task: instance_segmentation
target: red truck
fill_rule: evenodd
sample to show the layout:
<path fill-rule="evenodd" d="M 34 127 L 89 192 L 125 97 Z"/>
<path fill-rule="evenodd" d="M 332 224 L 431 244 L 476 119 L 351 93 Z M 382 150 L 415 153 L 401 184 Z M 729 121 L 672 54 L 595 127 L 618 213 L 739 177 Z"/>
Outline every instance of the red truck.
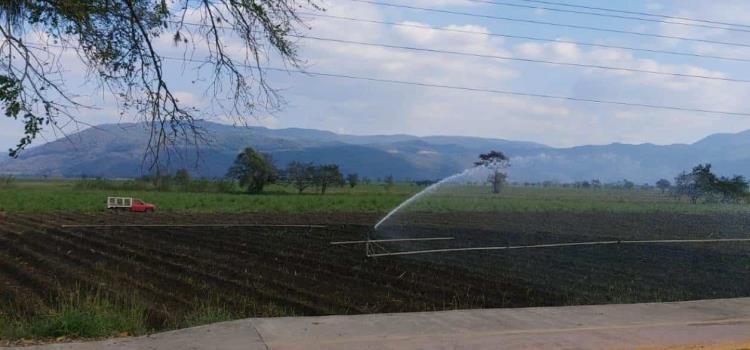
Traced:
<path fill-rule="evenodd" d="M 153 204 L 147 203 L 139 199 L 128 197 L 108 197 L 107 202 L 107 208 L 117 210 L 127 210 L 133 212 L 153 212 L 156 210 L 156 206 Z"/>

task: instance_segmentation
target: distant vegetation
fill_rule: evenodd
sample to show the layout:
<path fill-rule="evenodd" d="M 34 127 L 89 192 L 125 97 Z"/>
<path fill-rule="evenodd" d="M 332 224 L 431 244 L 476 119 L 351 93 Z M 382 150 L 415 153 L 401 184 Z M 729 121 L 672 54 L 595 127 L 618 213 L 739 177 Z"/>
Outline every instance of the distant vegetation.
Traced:
<path fill-rule="evenodd" d="M 501 188 L 505 185 L 507 178 L 507 174 L 505 171 L 510 165 L 510 160 L 504 153 L 494 150 L 488 153 L 479 155 L 479 161 L 475 162 L 475 166 L 487 168 L 491 171 L 487 181 L 491 184 L 493 193 L 496 194 L 500 193 Z"/>
<path fill-rule="evenodd" d="M 271 157 L 268 155 L 260 153 L 248 147 L 236 157 L 234 164 L 227 172 L 227 178 L 231 178 L 237 180 L 242 188 L 246 188 L 247 192 L 251 194 L 261 193 L 266 185 L 276 182 L 278 175 L 278 171 L 274 166 Z"/>
<path fill-rule="evenodd" d="M 267 186 L 263 194 L 247 195 L 236 183 L 223 180 L 192 180 L 208 184 L 206 192 L 186 192 L 175 185 L 168 191 L 142 180 L 114 180 L 95 179 L 72 181 L 18 181 L 13 187 L 1 190 L 0 207 L 12 212 L 39 212 L 62 211 L 93 212 L 105 211 L 105 197 L 110 196 L 131 196 L 156 204 L 161 212 L 225 212 L 229 213 L 252 212 L 286 213 L 327 212 L 361 212 L 384 213 L 426 187 L 430 182 L 387 182 L 383 179 L 354 187 L 331 187 L 325 195 L 309 193 L 300 194 L 295 187 L 281 182 Z M 629 189 L 620 184 L 604 184 L 600 187 L 575 187 L 571 184 L 545 185 L 541 183 L 509 184 L 498 194 L 491 193 L 491 186 L 484 184 L 457 186 L 442 189 L 411 209 L 441 212 L 466 211 L 620 211 L 636 212 L 661 211 L 679 212 L 731 211 L 750 211 L 746 196 L 729 202 L 702 200 L 694 203 L 687 197 L 674 196 L 673 190 L 663 193 L 659 188 L 639 186 Z"/>
<path fill-rule="evenodd" d="M 0 176 L 0 188 L 8 188 L 13 186 L 16 181 L 15 177 L 11 175 L 7 175 L 3 176 Z"/>
<path fill-rule="evenodd" d="M 338 165 L 291 162 L 282 169 L 277 168 L 270 156 L 247 148 L 237 156 L 234 165 L 228 170 L 226 178 L 213 179 L 193 178 L 187 169 L 180 169 L 172 174 L 155 174 L 131 180 L 113 180 L 83 177 L 75 181 L 41 182 L 16 181 L 14 177 L 0 177 L 0 187 L 5 193 L 0 199 L 0 207 L 12 211 L 47 211 L 56 210 L 103 211 L 103 199 L 108 196 L 134 196 L 156 204 L 160 210 L 178 212 L 307 212 L 342 211 L 385 212 L 436 181 L 426 180 L 397 182 L 392 175 L 372 181 L 355 173 L 343 174 Z M 468 183 L 445 190 L 409 210 L 445 211 L 584 210 L 636 211 L 664 210 L 685 212 L 723 210 L 726 206 L 717 207 L 709 204 L 735 205 L 736 210 L 747 210 L 744 206 L 749 200 L 748 183 L 743 176 L 724 177 L 713 174 L 711 164 L 703 164 L 677 175 L 672 182 L 663 178 L 652 184 L 637 184 L 626 179 L 605 183 L 597 179 L 565 183 L 551 181 L 537 182 L 509 182 L 505 170 L 511 164 L 502 152 L 493 151 L 482 155 L 476 165 L 492 170 L 486 182 Z M 303 196 L 311 189 L 324 196 Z M 484 196 L 489 191 L 497 196 Z M 237 196 L 244 192 L 253 196 Z"/>

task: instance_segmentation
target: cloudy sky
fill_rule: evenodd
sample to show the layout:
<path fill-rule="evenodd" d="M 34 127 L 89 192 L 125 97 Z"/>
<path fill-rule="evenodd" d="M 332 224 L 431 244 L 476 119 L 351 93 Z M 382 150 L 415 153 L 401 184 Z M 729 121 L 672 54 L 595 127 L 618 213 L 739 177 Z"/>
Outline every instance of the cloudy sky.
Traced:
<path fill-rule="evenodd" d="M 693 142 L 711 133 L 750 130 L 750 117 L 718 115 L 684 111 L 672 111 L 426 87 L 277 72 L 269 74 L 273 86 L 280 89 L 287 102 L 282 111 L 253 119 L 253 123 L 275 128 L 300 127 L 355 134 L 465 135 L 531 141 L 557 146 L 619 142 L 667 144 Z M 311 29 L 303 34 L 316 37 L 485 55 L 627 68 L 671 73 L 750 80 L 749 63 L 717 59 L 511 38 L 501 35 L 520 36 L 750 59 L 750 46 L 724 45 L 546 25 L 413 9 L 396 8 L 350 0 L 328 0 L 323 2 L 327 15 L 395 23 L 401 25 L 387 25 L 347 20 L 305 16 Z M 323 41 L 299 38 L 300 53 L 307 71 L 453 86 L 713 110 L 750 112 L 750 83 L 554 65 Z M 566 13 L 534 8 L 520 8 L 467 0 L 381 0 L 385 2 L 456 12 L 708 40 L 750 44 L 750 27 L 737 27 L 739 31 Z M 590 0 L 565 0 L 569 4 L 609 7 L 626 10 L 750 25 L 750 3 L 744 0 L 705 1 L 699 0 L 642 0 L 610 2 Z M 69 88 L 96 109 L 79 111 L 81 120 L 93 124 L 135 120 L 136 116 L 121 116 L 111 99 L 85 81 L 84 69 L 76 61 L 75 53 L 65 53 Z M 195 67 L 188 64 L 169 69 L 169 78 L 184 102 L 206 109 L 211 106 L 204 87 L 196 83 Z M 7 119 L 0 121 L 0 147 L 10 148 L 20 136 L 21 127 Z M 502 0 L 507 4 L 534 5 L 527 0 Z M 218 112 L 207 119 L 226 121 Z M 163 46 L 168 56 L 173 49 L 166 41 Z M 46 139 L 58 137 L 47 132 Z M 270 66 L 281 66 L 271 59 Z M 554 5 L 536 5 L 569 9 Z"/>

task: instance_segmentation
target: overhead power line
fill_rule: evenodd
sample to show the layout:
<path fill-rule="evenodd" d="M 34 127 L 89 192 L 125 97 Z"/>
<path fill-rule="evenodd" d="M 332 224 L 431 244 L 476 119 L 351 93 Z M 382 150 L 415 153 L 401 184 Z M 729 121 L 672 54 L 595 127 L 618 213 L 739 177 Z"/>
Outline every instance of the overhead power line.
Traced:
<path fill-rule="evenodd" d="M 296 69 L 290 69 L 271 67 L 260 67 L 248 65 L 236 65 L 249 68 L 307 75 L 354 80 L 423 87 L 463 91 L 478 92 L 493 94 L 530 97 L 546 99 L 560 100 L 622 106 L 647 108 L 650 109 L 692 112 L 710 114 L 731 116 L 750 117 L 750 113 L 684 107 L 631 102 L 590 98 L 582 98 L 567 96 L 563 96 L 506 90 L 489 89 L 455 85 L 439 84 L 412 81 L 378 78 L 345 74 L 320 72 Z M 162 59 L 181 62 L 204 63 L 206 61 L 184 58 L 163 56 Z"/>
<path fill-rule="evenodd" d="M 556 61 L 528 58 L 483 54 L 446 50 L 387 44 L 348 40 L 332 38 L 328 38 L 306 35 L 289 35 L 292 37 L 321 41 L 374 47 L 389 48 L 430 53 L 446 54 L 490 59 L 516 61 L 554 65 L 617 71 L 658 75 L 713 80 L 740 83 L 750 83 L 750 80 L 692 74 L 666 72 L 634 68 L 567 62 Z M 208 25 L 200 23 L 185 22 L 181 22 L 181 24 L 193 26 L 208 27 Z"/>
<path fill-rule="evenodd" d="M 397 49 L 402 50 L 454 55 L 501 60 L 518 61 L 524 62 L 585 68 L 650 74 L 668 76 L 702 79 L 725 81 L 739 83 L 750 83 L 750 80 L 689 74 L 677 73 L 630 68 L 578 63 L 554 61 L 528 58 L 474 53 L 417 47 L 386 44 L 357 41 L 301 35 L 292 35 L 295 37 L 319 41 L 358 45 L 365 46 Z"/>
<path fill-rule="evenodd" d="M 631 31 L 598 27 L 581 25 L 559 23 L 555 22 L 543 21 L 481 14 L 450 10 L 422 7 L 400 4 L 396 4 L 370 0 L 348 0 L 350 1 L 371 4 L 379 6 L 415 10 L 428 12 L 448 14 L 513 22 L 526 23 L 551 26 L 585 30 L 614 33 L 656 38 L 669 39 L 729 46 L 743 47 L 750 48 L 750 44 L 714 40 L 667 35 L 646 33 Z"/>
<path fill-rule="evenodd" d="M 626 50 L 631 51 L 655 53 L 700 58 L 723 60 L 741 62 L 750 62 L 750 58 L 746 58 L 701 54 L 686 52 L 654 49 L 586 42 L 561 39 L 554 39 L 529 36 L 474 31 L 455 28 L 439 27 L 435 27 L 418 24 L 413 24 L 401 22 L 384 21 L 332 15 L 313 13 L 302 13 L 302 15 L 329 19 L 331 19 L 372 24 L 387 25 L 410 28 L 415 28 L 425 30 L 438 31 L 485 36 L 527 40 L 534 41 L 557 43 L 564 43 L 584 46 Z"/>
<path fill-rule="evenodd" d="M 665 15 L 646 12 L 632 11 L 600 7 L 589 6 L 550 1 L 536 0 L 516 0 L 530 3 L 534 3 L 567 7 L 574 8 L 578 8 L 601 11 L 619 13 L 650 16 L 654 17 L 696 22 L 713 24 L 739 27 L 750 28 L 750 24 L 743 24 L 704 19 L 685 17 Z"/>
<path fill-rule="evenodd" d="M 750 112 L 741 112 L 684 107 L 668 105 L 662 105 L 632 102 L 589 98 L 584 98 L 507 90 L 488 89 L 464 86 L 441 84 L 369 77 L 345 74 L 319 72 L 296 69 L 291 69 L 271 67 L 261 67 L 244 64 L 235 65 L 248 68 L 306 75 L 383 83 L 398 85 L 404 85 L 462 91 L 477 92 L 492 94 L 529 97 L 547 99 L 621 106 L 636 107 L 659 110 L 665 110 L 691 112 L 719 115 L 742 117 L 750 117 Z M 177 57 L 161 56 L 161 59 L 179 62 L 188 62 L 204 64 L 205 60 L 190 59 L 185 57 L 181 58 Z M 30 45 L 27 46 L 43 49 L 50 47 L 69 49 L 74 47 L 52 44 L 47 44 L 42 46 Z"/>
<path fill-rule="evenodd" d="M 637 17 L 626 15 L 609 14 L 587 11 L 562 9 L 537 5 L 527 5 L 511 3 L 501 1 L 483 0 L 465 0 L 470 2 L 486 4 L 509 7 L 533 9 L 539 9 L 554 12 L 568 13 L 592 16 L 630 20 L 646 22 L 660 23 L 664 24 L 685 26 L 715 29 L 720 29 L 730 31 L 750 33 L 750 28 L 737 28 L 708 24 L 692 23 L 678 22 L 661 19 Z"/>

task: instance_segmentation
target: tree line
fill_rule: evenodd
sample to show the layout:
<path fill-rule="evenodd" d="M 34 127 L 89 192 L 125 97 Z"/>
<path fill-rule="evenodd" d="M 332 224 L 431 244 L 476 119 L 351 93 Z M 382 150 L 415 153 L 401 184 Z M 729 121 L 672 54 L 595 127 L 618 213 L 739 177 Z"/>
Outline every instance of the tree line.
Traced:
<path fill-rule="evenodd" d="M 341 187 L 347 185 L 351 188 L 356 187 L 361 181 L 359 175 L 355 173 L 350 173 L 344 176 L 338 164 L 316 164 L 309 162 L 292 161 L 284 169 L 280 169 L 275 166 L 270 155 L 258 152 L 251 148 L 246 148 L 237 157 L 227 173 L 227 177 L 238 181 L 241 187 L 245 188 L 248 193 L 261 193 L 264 187 L 270 184 L 281 182 L 293 186 L 300 194 L 307 189 L 313 187 L 317 188 L 321 194 L 325 194 L 330 187 Z M 389 178 L 392 184 L 392 177 Z"/>
<path fill-rule="evenodd" d="M 673 185 L 664 179 L 659 180 L 656 185 L 664 190 L 668 188 L 675 197 L 687 197 L 693 204 L 699 201 L 708 202 L 735 202 L 748 197 L 749 184 L 743 175 L 735 175 L 731 177 L 718 176 L 713 173 L 711 163 L 696 165 L 690 172 L 684 171 L 676 176 Z"/>
<path fill-rule="evenodd" d="M 674 178 L 674 185 L 668 179 L 660 179 L 652 186 L 648 184 L 641 185 L 641 189 L 651 189 L 655 187 L 659 189 L 664 193 L 668 192 L 678 198 L 687 197 L 693 204 L 701 200 L 705 202 L 721 202 L 725 203 L 736 202 L 750 197 L 750 183 L 741 175 L 735 175 L 731 177 L 719 176 L 712 171 L 712 165 L 707 163 L 697 165 L 689 172 L 683 171 Z M 479 156 L 479 160 L 474 163 L 476 167 L 482 167 L 492 170 L 486 182 L 492 184 L 492 193 L 499 193 L 507 180 L 507 175 L 504 170 L 511 166 L 509 159 L 503 152 L 493 151 Z M 635 183 L 626 179 L 612 183 L 605 184 L 597 179 L 589 181 L 580 181 L 569 184 L 562 184 L 562 187 L 587 188 L 604 188 L 635 189 Z M 523 186 L 555 187 L 560 185 L 550 181 L 538 183 L 525 182 Z"/>

